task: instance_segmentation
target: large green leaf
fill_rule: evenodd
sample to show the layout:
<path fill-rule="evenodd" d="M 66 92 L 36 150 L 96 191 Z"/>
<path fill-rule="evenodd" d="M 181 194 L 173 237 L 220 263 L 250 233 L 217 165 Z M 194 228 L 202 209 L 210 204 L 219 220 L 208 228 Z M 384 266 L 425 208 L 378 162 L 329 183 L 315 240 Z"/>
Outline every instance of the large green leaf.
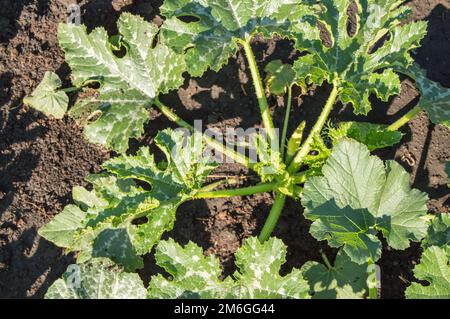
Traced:
<path fill-rule="evenodd" d="M 148 253 L 159 240 L 163 233 L 172 229 L 174 224 L 176 211 L 179 205 L 192 197 L 204 182 L 207 176 L 216 166 L 209 162 L 211 158 L 203 157 L 204 143 L 193 136 L 184 139 L 182 131 L 173 131 L 168 129 L 159 133 L 156 138 L 156 144 L 167 156 L 167 164 L 165 169 L 160 169 L 147 147 L 141 148 L 135 156 L 122 155 L 103 164 L 106 173 L 92 176 L 88 180 L 94 185 L 91 192 L 79 187 L 74 189 L 74 200 L 78 206 L 69 205 L 52 221 L 38 231 L 41 236 L 70 251 L 81 251 L 79 262 L 94 257 L 109 257 L 129 270 L 134 270 L 143 266 L 141 255 Z M 135 180 L 148 184 L 149 191 L 136 185 Z"/>
<path fill-rule="evenodd" d="M 367 146 L 370 151 L 371 151 L 392 146 L 400 142 L 403 136 L 402 132 L 396 131 L 389 131 L 386 125 L 363 122 L 341 122 L 335 127 L 329 127 L 328 134 L 335 145 L 341 138 L 348 137 L 353 139 Z"/>
<path fill-rule="evenodd" d="M 371 156 L 366 146 L 350 139 L 343 139 L 335 145 L 331 154 L 322 169 L 323 176 L 309 178 L 305 184 L 302 202 L 305 208 L 305 217 L 314 221 L 310 231 L 313 236 L 319 240 L 327 240 L 332 247 L 342 247 L 353 261 L 362 264 L 368 260 L 377 261 L 381 254 L 381 243 L 376 236 L 377 232 L 381 231 L 390 246 L 396 249 L 404 249 L 408 247 L 411 241 L 419 241 L 425 236 L 428 226 L 424 217 L 427 212 L 427 195 L 417 190 L 410 188 L 408 174 L 400 165 L 392 161 L 388 161 L 385 166 L 379 158 Z"/>
<path fill-rule="evenodd" d="M 202 249 L 190 241 L 184 248 L 172 240 L 162 242 L 157 246 L 156 257 L 157 264 L 165 269 L 173 278 L 169 280 L 160 275 L 152 277 L 149 288 L 149 298 L 234 298 L 238 299 L 247 298 L 308 298 L 308 286 L 299 270 L 295 269 L 289 274 L 283 277 L 279 275 L 281 265 L 285 262 L 286 252 L 286 247 L 280 239 L 272 238 L 264 243 L 260 243 L 257 238 L 249 238 L 236 253 L 236 265 L 238 269 L 234 274 L 223 281 L 219 279 L 222 272 L 219 260 L 213 256 L 204 256 Z"/>
<path fill-rule="evenodd" d="M 407 67 L 413 62 L 408 52 L 419 46 L 420 41 L 426 33 L 426 22 L 403 23 L 410 13 L 410 8 L 399 6 L 404 1 L 394 0 L 354 0 L 358 8 L 356 15 L 356 34 L 349 34 L 348 29 L 349 16 L 347 12 L 353 1 L 349 0 L 324 0 L 320 2 L 322 10 L 317 19 L 311 18 L 311 27 L 298 29 L 296 45 L 298 49 L 307 51 L 311 54 L 300 57 L 295 63 L 294 67 L 299 81 L 311 82 L 320 85 L 325 81 L 332 83 L 336 82 L 341 88 L 340 99 L 344 104 L 351 103 L 356 114 L 367 114 L 371 109 L 370 94 L 374 93 L 385 102 L 391 96 L 400 93 L 400 83 L 398 75 L 392 71 L 396 66 Z M 330 38 L 330 45 L 325 45 L 320 38 L 321 33 L 315 25 L 319 22 L 324 26 Z M 388 39 L 380 43 L 387 35 Z M 378 48 L 374 49 L 377 44 Z"/>
<path fill-rule="evenodd" d="M 450 247 L 448 246 L 440 248 L 436 246 L 431 246 L 424 251 L 421 258 L 421 262 L 414 269 L 414 274 L 416 278 L 423 281 L 427 281 L 428 285 L 423 285 L 419 283 L 412 283 L 406 290 L 405 294 L 407 299 L 450 299 Z"/>
<path fill-rule="evenodd" d="M 312 11 L 314 7 L 306 4 L 305 0 L 175 0 L 165 0 L 160 9 L 162 15 L 167 18 L 162 27 L 161 38 L 163 42 L 179 52 L 187 50 L 186 59 L 189 73 L 194 76 L 201 76 L 209 67 L 216 72 L 228 61 L 230 56 L 235 54 L 238 48 L 236 39 L 245 39 L 257 32 L 269 37 L 275 33 L 286 35 L 292 22 L 298 23 L 303 16 Z M 185 21 L 186 17 L 192 21 Z"/>
<path fill-rule="evenodd" d="M 151 100 L 161 93 L 166 93 L 172 89 L 178 88 L 183 82 L 182 74 L 185 70 L 185 64 L 183 56 L 174 52 L 166 46 L 159 43 L 153 48 L 153 41 L 159 30 L 157 26 L 129 13 L 123 13 L 118 22 L 118 28 L 120 35 L 112 45 L 105 29 L 97 28 L 88 34 L 85 26 L 79 26 L 72 24 L 60 24 L 58 32 L 59 42 L 65 53 L 65 57 L 72 70 L 72 80 L 75 86 L 81 86 L 92 81 L 99 82 L 101 86 L 97 95 L 86 100 L 78 102 L 77 110 L 74 114 L 80 113 L 80 108 L 86 109 L 90 112 L 96 111 L 101 113 L 100 118 L 86 128 L 86 136 L 93 142 L 101 144 L 120 152 L 124 152 L 128 147 L 128 139 L 141 137 L 143 130 L 143 126 L 149 118 L 146 108 L 151 104 Z M 115 51 L 117 44 L 126 50 L 126 54 L 120 58 Z"/>
<path fill-rule="evenodd" d="M 301 269 L 305 278 L 308 282 L 314 299 L 354 299 L 363 298 L 367 290 L 368 268 L 367 264 L 360 265 L 353 262 L 342 249 L 337 254 L 334 265 L 330 269 L 328 266 L 315 262 L 310 261 L 304 264 Z"/>
<path fill-rule="evenodd" d="M 406 74 L 414 80 L 421 96 L 419 101 L 418 106 L 426 110 L 432 122 L 436 124 L 441 124 L 450 128 L 450 88 L 443 87 L 442 85 L 427 78 L 425 71 L 417 64 L 415 63 L 407 68 L 401 67 L 397 67 L 397 71 Z"/>
<path fill-rule="evenodd" d="M 45 298 L 50 299 L 145 299 L 146 295 L 146 290 L 138 274 L 124 272 L 122 268 L 105 258 L 94 258 L 88 262 L 69 266 L 68 270 L 63 274 L 63 278 L 56 280 L 46 293 Z"/>
<path fill-rule="evenodd" d="M 67 111 L 69 100 L 67 94 L 63 91 L 57 90 L 62 86 L 62 82 L 58 76 L 58 75 L 52 72 L 46 72 L 42 81 L 32 93 L 32 94 L 24 99 L 24 104 L 28 105 L 42 112 L 48 116 L 52 116 L 58 119 L 62 119 Z"/>

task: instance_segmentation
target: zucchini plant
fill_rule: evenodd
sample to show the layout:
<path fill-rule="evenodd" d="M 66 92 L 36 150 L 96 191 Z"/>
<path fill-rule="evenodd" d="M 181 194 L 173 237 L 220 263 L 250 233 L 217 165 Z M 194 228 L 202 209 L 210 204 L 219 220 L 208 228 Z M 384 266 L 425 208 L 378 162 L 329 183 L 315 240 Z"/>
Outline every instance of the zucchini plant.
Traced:
<path fill-rule="evenodd" d="M 58 38 L 72 72 L 73 87 L 61 89 L 61 80 L 53 73 L 47 73 L 42 82 L 24 102 L 48 115 L 61 119 L 67 110 L 71 91 L 83 92 L 69 112 L 83 126 L 87 140 L 120 153 L 102 165 L 105 172 L 88 177 L 92 190 L 76 187 L 73 191 L 74 204 L 68 206 L 39 231 L 40 235 L 69 251 L 76 251 L 81 280 L 76 287 L 68 281 L 69 273 L 51 287 L 46 297 L 149 297 L 153 298 L 204 297 L 226 297 L 347 298 L 378 297 L 374 268 L 382 253 L 381 236 L 394 249 L 407 249 L 412 242 L 420 242 L 434 226 L 427 212 L 427 195 L 410 187 L 408 173 L 394 161 L 384 162 L 369 153 L 373 150 L 391 146 L 401 141 L 403 134 L 398 130 L 423 109 L 434 123 L 450 126 L 450 90 L 428 79 L 410 55 L 426 34 L 427 22 L 407 22 L 411 10 L 398 0 L 193 0 L 165 0 L 160 10 L 165 19 L 160 27 L 128 13 L 123 13 L 118 22 L 119 35 L 109 36 L 102 27 L 88 33 L 85 26 L 60 24 Z M 207 69 L 219 71 L 240 48 L 245 52 L 266 136 L 258 135 L 255 140 L 258 157 L 256 164 L 247 156 L 197 131 L 160 100 L 160 96 L 181 86 L 186 76 L 202 76 Z M 170 240 L 161 242 L 161 236 L 173 228 L 178 206 L 187 200 L 251 195 L 262 192 L 274 192 L 274 203 L 258 238 L 249 238 L 236 253 L 237 273 L 223 281 L 219 279 L 221 272 L 217 259 L 211 256 L 205 257 L 199 247 L 191 243 L 183 247 Z M 280 240 L 271 237 L 288 197 L 301 201 L 306 218 L 312 221 L 310 232 L 317 240 L 326 240 L 330 246 L 340 249 L 333 265 L 324 254 L 324 265 L 311 261 L 282 278 L 278 272 L 285 259 L 286 248 Z M 357 122 L 329 123 L 329 115 L 337 102 L 353 107 L 355 114 L 365 115 L 373 108 L 369 98 L 372 94 L 384 101 L 400 93 L 400 73 L 414 80 L 421 96 L 417 106 L 391 125 Z M 289 138 L 287 130 L 292 111 L 292 87 L 297 86 L 304 91 L 313 84 L 320 86 L 326 83 L 332 87 L 328 98 L 311 130 L 305 134 L 305 122 L 301 122 Z M 413 284 L 406 294 L 411 297 L 449 296 L 448 274 L 435 274 L 433 258 L 448 269 L 448 240 L 444 247 L 426 248 L 422 263 L 416 269 L 417 278 L 431 280 L 436 289 Z M 212 158 L 202 155 L 207 145 L 257 173 L 261 181 L 253 186 L 216 190 L 219 186 L 235 183 L 229 179 L 205 185 L 207 178 L 217 165 Z M 269 39 L 275 35 L 292 40 L 296 49 L 304 53 L 291 65 L 277 60 L 267 64 L 264 83 L 250 43 L 255 34 Z M 146 146 L 133 155 L 127 154 L 129 139 L 141 137 L 152 106 L 188 132 L 189 136 L 178 130 L 167 129 L 158 133 L 155 142 L 167 159 L 157 163 Z M 140 279 L 130 274 L 144 266 L 142 257 L 155 247 L 157 264 L 171 274 L 171 280 L 159 275 L 151 279 L 147 294 Z M 279 138 L 270 113 L 266 93 L 288 97 L 285 119 Z M 348 30 L 350 5 L 356 8 L 354 33 Z M 105 281 L 89 280 L 108 268 L 114 269 Z M 129 283 L 137 288 L 131 292 L 124 288 Z M 88 87 L 93 83 L 98 83 L 98 90 Z"/>

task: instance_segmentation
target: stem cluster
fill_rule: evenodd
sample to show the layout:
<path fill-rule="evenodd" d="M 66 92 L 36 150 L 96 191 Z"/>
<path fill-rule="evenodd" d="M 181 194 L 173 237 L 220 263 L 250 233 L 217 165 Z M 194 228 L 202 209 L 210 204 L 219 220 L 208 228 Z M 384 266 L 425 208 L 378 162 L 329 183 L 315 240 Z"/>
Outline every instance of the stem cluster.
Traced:
<path fill-rule="evenodd" d="M 286 145 L 287 129 L 291 110 L 292 96 L 292 86 L 288 86 L 288 99 L 281 139 L 281 148 L 280 152 L 285 161 L 289 175 L 294 177 L 294 181 L 299 184 L 305 182 L 306 176 L 298 171 L 304 166 L 305 158 L 310 154 L 312 145 L 315 137 L 320 134 L 332 110 L 341 90 L 338 80 L 335 80 L 329 96 L 319 117 L 303 143 L 301 143 L 305 122 L 301 123 Z M 263 183 L 253 186 L 235 189 L 214 190 L 216 187 L 225 184 L 221 182 L 208 185 L 193 196 L 197 199 L 214 198 L 237 196 L 246 196 L 258 193 L 274 191 L 275 195 L 274 203 L 258 238 L 262 242 L 268 240 L 276 226 L 285 204 L 287 196 L 279 191 L 277 187 L 277 181 L 269 183 Z M 273 123 L 260 74 L 255 57 L 250 44 L 250 37 L 237 40 L 243 47 L 248 62 L 259 107 L 263 124 L 269 140 L 269 145 L 278 139 Z M 204 139 L 207 144 L 223 154 L 250 169 L 255 167 L 246 156 L 226 147 L 221 143 L 211 138 L 205 136 Z M 154 103 L 163 114 L 180 126 L 193 132 L 194 128 L 175 114 L 171 109 L 156 99 Z M 388 130 L 397 130 L 421 111 L 421 107 L 416 107 L 390 126 Z M 327 266 L 332 267 L 326 259 Z M 371 294 L 374 294 L 372 289 Z"/>

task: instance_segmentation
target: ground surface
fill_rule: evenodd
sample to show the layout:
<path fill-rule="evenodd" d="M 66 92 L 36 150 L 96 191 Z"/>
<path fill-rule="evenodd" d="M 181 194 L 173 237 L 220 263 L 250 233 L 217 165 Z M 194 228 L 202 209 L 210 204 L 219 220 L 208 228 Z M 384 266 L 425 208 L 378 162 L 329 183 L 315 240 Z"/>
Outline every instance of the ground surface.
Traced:
<path fill-rule="evenodd" d="M 51 284 L 73 260 L 59 249 L 37 235 L 37 230 L 70 202 L 71 188 L 75 185 L 85 185 L 84 178 L 87 174 L 100 171 L 99 164 L 112 155 L 83 140 L 82 132 L 69 118 L 61 121 L 50 120 L 23 106 L 22 100 L 41 80 L 45 71 L 54 70 L 67 81 L 69 72 L 56 41 L 56 26 L 67 18 L 66 8 L 73 0 L 0 0 L 0 157 L 0 298 L 42 297 Z M 226 274 L 233 270 L 232 255 L 246 237 L 257 234 L 267 216 L 272 200 L 270 193 L 250 197 L 199 201 L 184 204 L 179 210 L 175 229 L 168 235 L 183 243 L 192 240 L 222 259 Z M 201 119 L 209 125 L 223 129 L 236 126 L 247 127 L 260 125 L 257 104 L 254 98 L 246 64 L 242 55 L 238 54 L 220 73 L 208 72 L 202 79 L 187 79 L 184 87 L 162 99 L 187 120 Z M 425 114 L 421 114 L 402 130 L 406 134 L 401 144 L 377 153 L 384 159 L 395 159 L 410 172 L 413 186 L 430 194 L 429 211 L 448 212 L 450 200 L 443 163 L 450 159 L 450 130 L 430 123 Z M 429 32 L 416 56 L 417 62 L 426 69 L 429 77 L 450 88 L 450 2 L 446 0 L 417 0 L 408 2 L 414 13 L 413 19 L 429 20 Z M 319 249 L 324 249 L 331 259 L 335 251 L 328 249 L 325 243 L 314 240 L 309 234 L 309 222 L 303 219 L 300 204 L 289 201 L 274 234 L 289 245 L 287 261 L 283 271 L 300 266 L 308 260 L 320 260 Z M 158 15 L 159 0 L 81 0 L 82 21 L 90 28 L 101 25 L 114 33 L 116 20 L 121 11 L 129 11 L 140 14 L 149 20 L 161 21 Z M 408 281 L 412 280 L 412 269 L 422 253 L 417 244 L 402 252 L 384 249 L 382 260 L 382 298 L 402 298 Z M 409 80 L 404 80 L 402 94 L 387 103 L 378 103 L 366 120 L 378 123 L 389 123 L 398 118 L 414 105 L 417 94 Z M 302 119 L 315 120 L 330 88 L 324 87 L 312 91 L 306 96 L 294 100 L 295 109 L 290 123 L 294 126 Z M 273 40 L 269 41 L 255 41 L 254 48 L 261 68 L 272 59 L 291 60 L 296 54 L 289 42 Z M 154 120 L 148 125 L 145 136 L 140 142 L 133 142 L 133 148 L 143 144 L 151 144 L 157 131 L 172 124 L 155 112 Z M 284 112 L 282 99 L 271 99 L 270 104 L 275 115 L 275 124 L 280 125 Z M 351 110 L 337 106 L 332 116 L 333 121 L 352 119 Z M 228 175 L 248 174 L 236 164 L 220 167 L 218 173 Z M 141 274 L 145 281 L 158 270 L 149 254 L 146 268 Z"/>

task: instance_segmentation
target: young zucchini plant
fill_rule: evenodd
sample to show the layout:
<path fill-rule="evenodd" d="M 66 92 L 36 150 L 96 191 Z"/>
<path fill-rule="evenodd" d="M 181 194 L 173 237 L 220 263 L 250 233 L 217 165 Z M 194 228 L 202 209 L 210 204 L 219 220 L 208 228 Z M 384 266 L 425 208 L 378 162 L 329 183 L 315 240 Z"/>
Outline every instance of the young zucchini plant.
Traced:
<path fill-rule="evenodd" d="M 104 29 L 98 27 L 89 34 L 84 26 L 61 24 L 58 37 L 72 71 L 73 88 L 59 89 L 61 82 L 55 74 L 47 73 L 43 81 L 24 103 L 60 119 L 68 107 L 67 92 L 84 90 L 91 97 L 79 99 L 68 113 L 84 124 L 87 139 L 123 154 L 103 164 L 105 172 L 88 178 L 93 187 L 91 191 L 78 187 L 73 190 L 74 205 L 69 205 L 38 233 L 68 251 L 78 251 L 79 274 L 87 276 L 75 289 L 68 280 L 60 280 L 49 290 L 48 297 L 100 297 L 92 294 L 105 288 L 94 285 L 115 284 L 117 294 L 103 294 L 108 297 L 123 297 L 122 283 L 130 281 L 140 287 L 131 297 L 142 297 L 142 282 L 127 274 L 143 267 L 142 256 L 156 247 L 156 261 L 174 277 L 170 281 L 160 276 L 152 278 L 148 291 L 148 297 L 234 297 L 345 298 L 378 297 L 374 276 L 375 264 L 381 256 L 381 235 L 393 249 L 405 249 L 426 236 L 429 225 L 427 211 L 427 195 L 410 187 L 408 173 L 394 161 L 384 163 L 369 151 L 394 145 L 403 137 L 398 130 L 420 111 L 425 109 L 434 123 L 450 126 L 450 91 L 427 79 L 410 55 L 426 34 L 426 22 L 405 22 L 411 10 L 397 0 L 324 0 L 320 1 L 284 0 L 165 0 L 160 10 L 165 20 L 160 28 L 136 16 L 124 12 L 118 22 L 119 35 L 109 37 Z M 159 100 L 159 96 L 183 85 L 185 71 L 192 76 L 201 76 L 208 68 L 218 72 L 241 47 L 246 55 L 267 140 L 260 134 L 255 139 L 259 161 L 254 163 L 246 156 L 196 131 Z M 171 241 L 160 241 L 161 236 L 172 229 L 178 206 L 187 200 L 250 195 L 261 192 L 275 192 L 274 204 L 258 238 L 250 238 L 236 254 L 237 274 L 222 281 L 218 279 L 221 271 L 216 258 L 203 256 L 200 248 L 191 243 L 184 248 Z M 271 238 L 288 196 L 301 201 L 307 219 L 313 221 L 310 232 L 317 240 L 326 240 L 330 246 L 340 248 L 333 267 L 324 254 L 325 266 L 311 261 L 283 278 L 277 273 L 285 258 L 285 248 L 279 239 Z M 367 114 L 372 107 L 369 97 L 373 94 L 384 101 L 400 93 L 400 72 L 414 80 L 422 96 L 416 107 L 391 125 L 349 122 L 326 126 L 330 114 L 337 101 L 352 106 L 356 114 Z M 280 141 L 276 133 L 266 97 L 264 85 L 251 45 L 251 40 L 257 34 L 269 38 L 276 35 L 293 40 L 296 48 L 305 53 L 291 65 L 274 60 L 265 68 L 267 90 L 274 95 L 287 95 L 288 102 Z M 325 82 L 332 86 L 328 99 L 308 135 L 304 137 L 305 122 L 300 123 L 291 136 L 287 137 L 288 122 L 292 111 L 292 87 L 298 84 L 303 90 L 312 84 L 321 85 Z M 206 144 L 260 175 L 261 182 L 253 186 L 233 189 L 215 190 L 218 186 L 234 182 L 228 179 L 204 186 L 207 178 L 217 165 L 208 157 L 202 157 Z M 155 141 L 167 160 L 157 164 L 145 146 L 134 155 L 126 155 L 129 139 L 140 137 L 149 118 L 148 107 L 154 107 L 181 127 L 195 133 L 186 138 L 182 132 L 167 129 L 158 134 Z M 107 283 L 90 282 L 90 278 L 108 267 L 109 259 L 118 264 Z M 350 34 L 347 29 L 349 7 L 354 5 L 356 30 Z M 101 85 L 94 93 L 85 87 L 92 83 Z M 415 274 L 423 279 L 423 270 Z"/>

